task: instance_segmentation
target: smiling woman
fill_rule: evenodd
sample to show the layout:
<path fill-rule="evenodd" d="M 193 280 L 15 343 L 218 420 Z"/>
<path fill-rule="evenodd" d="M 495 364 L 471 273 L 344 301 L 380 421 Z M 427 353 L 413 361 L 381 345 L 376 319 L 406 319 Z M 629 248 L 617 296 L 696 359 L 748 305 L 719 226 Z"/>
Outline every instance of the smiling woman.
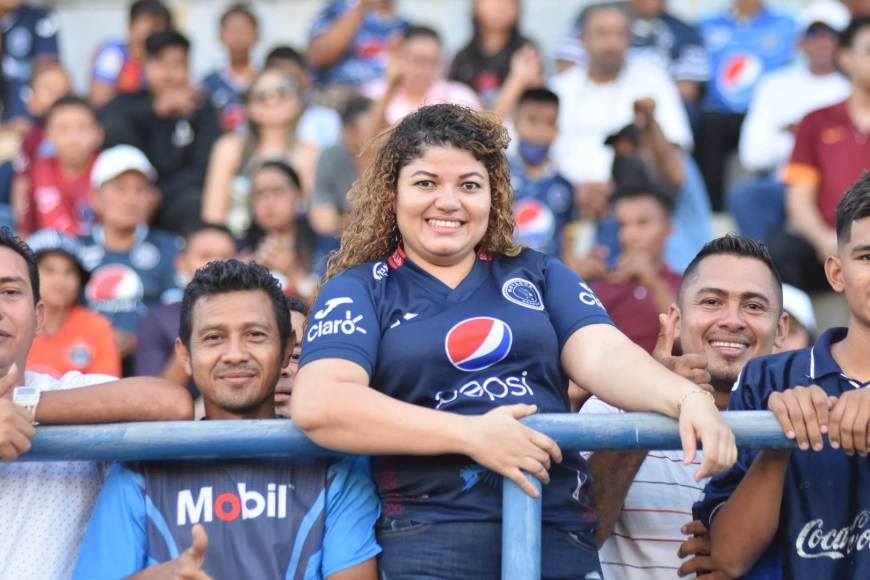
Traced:
<path fill-rule="evenodd" d="M 383 506 L 377 536 L 382 546 L 381 571 L 389 578 L 493 578 L 499 576 L 501 496 L 498 475 L 510 478 L 533 496 L 537 494 L 523 472 L 550 484 L 543 494 L 544 549 L 542 557 L 543 577 L 601 577 L 593 536 L 598 517 L 586 494 L 587 466 L 577 453 L 564 456 L 552 440 L 517 421 L 536 412 L 569 412 L 568 378 L 623 409 L 660 412 L 680 419 L 685 450 L 691 460 L 698 439 L 705 447 L 701 476 L 723 469 L 736 459 L 734 440 L 708 396 L 691 383 L 670 373 L 615 329 L 603 307 L 586 284 L 559 261 L 514 243 L 510 174 L 505 156 L 508 134 L 497 119 L 454 105 L 431 105 L 407 116 L 385 136 L 372 164 L 350 193 L 355 211 L 330 264 L 306 333 L 291 403 L 293 420 L 317 443 L 343 451 L 375 455 L 372 466 Z"/>

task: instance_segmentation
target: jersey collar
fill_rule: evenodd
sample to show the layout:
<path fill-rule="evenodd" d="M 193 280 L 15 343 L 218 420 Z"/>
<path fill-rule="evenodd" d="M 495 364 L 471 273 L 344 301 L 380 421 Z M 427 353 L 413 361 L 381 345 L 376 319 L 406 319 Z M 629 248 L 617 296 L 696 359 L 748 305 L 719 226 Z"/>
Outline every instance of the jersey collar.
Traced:
<path fill-rule="evenodd" d="M 477 250 L 477 257 L 471 271 L 456 288 L 451 288 L 435 277 L 421 268 L 408 257 L 401 242 L 394 252 L 387 260 L 388 265 L 399 274 L 413 279 L 416 284 L 437 296 L 450 302 L 460 302 L 468 298 L 480 285 L 486 277 L 489 270 L 489 264 L 492 260 L 492 255 L 481 250 Z"/>
<path fill-rule="evenodd" d="M 134 242 L 133 247 L 136 247 L 142 243 L 147 237 L 149 232 L 149 226 L 142 224 L 137 227 L 134 236 Z M 101 246 L 105 246 L 105 235 L 103 226 L 99 225 L 95 225 L 92 230 L 92 236 L 95 243 Z"/>
<path fill-rule="evenodd" d="M 838 375 L 842 374 L 842 370 L 839 365 L 833 357 L 831 351 L 832 344 L 843 340 L 847 334 L 847 328 L 839 327 L 835 327 L 824 332 L 810 350 L 808 377 L 813 381 L 834 374 Z"/>

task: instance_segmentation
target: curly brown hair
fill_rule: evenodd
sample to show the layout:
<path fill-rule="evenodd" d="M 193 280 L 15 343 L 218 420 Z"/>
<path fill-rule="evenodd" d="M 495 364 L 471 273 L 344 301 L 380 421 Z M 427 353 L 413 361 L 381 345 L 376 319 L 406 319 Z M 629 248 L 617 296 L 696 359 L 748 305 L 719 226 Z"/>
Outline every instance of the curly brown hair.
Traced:
<path fill-rule="evenodd" d="M 342 236 L 340 249 L 330 256 L 324 283 L 339 273 L 357 264 L 384 259 L 395 251 L 401 239 L 394 207 L 400 170 L 409 163 L 423 155 L 424 149 L 434 146 L 446 146 L 468 151 L 487 168 L 491 192 L 491 207 L 487 229 L 477 248 L 489 254 L 515 256 L 522 250 L 514 241 L 513 195 L 509 166 L 505 153 L 509 140 L 507 131 L 495 115 L 477 112 L 465 107 L 452 104 L 438 104 L 422 107 L 406 117 L 394 128 L 379 136 L 380 146 L 373 161 L 352 187 L 348 195 L 354 209 L 350 221 Z"/>

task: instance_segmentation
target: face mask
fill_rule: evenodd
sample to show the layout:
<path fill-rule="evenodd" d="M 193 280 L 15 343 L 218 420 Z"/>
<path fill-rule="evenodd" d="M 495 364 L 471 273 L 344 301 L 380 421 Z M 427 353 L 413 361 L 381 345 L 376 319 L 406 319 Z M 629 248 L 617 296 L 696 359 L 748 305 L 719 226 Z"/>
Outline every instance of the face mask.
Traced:
<path fill-rule="evenodd" d="M 540 165 L 548 160 L 548 154 L 550 146 L 549 144 L 543 145 L 536 144 L 521 140 L 519 142 L 519 153 L 523 160 L 528 164 L 534 166 Z"/>

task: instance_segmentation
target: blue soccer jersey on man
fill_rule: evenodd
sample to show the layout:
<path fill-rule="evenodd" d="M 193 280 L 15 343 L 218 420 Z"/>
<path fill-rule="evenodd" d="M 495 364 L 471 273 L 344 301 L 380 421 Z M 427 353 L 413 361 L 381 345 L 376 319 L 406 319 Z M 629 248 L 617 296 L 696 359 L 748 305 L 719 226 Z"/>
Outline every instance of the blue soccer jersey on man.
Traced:
<path fill-rule="evenodd" d="M 558 258 L 562 253 L 562 233 L 566 225 L 574 219 L 573 186 L 554 169 L 536 179 L 529 176 L 523 163 L 518 159 L 511 159 L 512 186 L 514 191 L 514 202 L 513 206 L 516 223 L 516 238 L 518 242 L 539 251 Z"/>
<path fill-rule="evenodd" d="M 124 578 L 150 565 L 174 559 L 191 545 L 193 524 L 202 524 L 209 539 L 203 568 L 213 579 L 298 579 L 309 580 L 325 578 L 369 560 L 380 552 L 373 531 L 380 510 L 365 458 L 336 460 L 294 458 L 283 460 L 174 461 L 114 465 L 99 496 L 79 556 L 74 578 L 84 580 Z"/>
<path fill-rule="evenodd" d="M 146 315 L 150 307 L 170 301 L 177 294 L 176 287 L 175 259 L 180 247 L 180 240 L 172 234 L 142 226 L 137 229 L 135 243 L 129 251 L 123 252 L 110 250 L 105 247 L 103 230 L 98 225 L 90 235 L 82 237 L 82 258 L 84 266 L 91 274 L 84 291 L 88 307 L 106 316 L 114 328 L 135 334 L 140 320 Z"/>
<path fill-rule="evenodd" d="M 400 247 L 387 261 L 358 265 L 343 272 L 323 286 L 306 330 L 301 366 L 319 359 L 344 359 L 358 364 L 368 373 L 372 387 L 394 398 L 425 407 L 467 415 L 483 414 L 499 406 L 522 403 L 536 404 L 541 413 L 569 412 L 566 376 L 560 363 L 560 352 L 574 331 L 589 324 L 613 324 L 602 306 L 586 284 L 558 260 L 528 249 L 516 257 L 478 257 L 471 273 L 453 290 L 410 261 Z M 452 521 L 497 521 L 501 516 L 500 478 L 466 458 L 456 455 L 440 457 L 380 457 L 373 460 L 374 473 L 383 505 L 384 516 L 423 522 Z M 544 522 L 589 537 L 598 521 L 582 486 L 589 476 L 580 454 L 567 454 L 564 462 L 551 469 L 551 482 L 544 490 Z"/>
<path fill-rule="evenodd" d="M 755 89 L 763 75 L 789 64 L 794 57 L 798 31 L 795 21 L 789 17 L 763 6 L 750 21 L 738 21 L 730 8 L 722 14 L 702 20 L 698 25 L 701 35 L 705 40 L 711 57 L 712 75 L 706 89 L 704 109 L 720 112 L 746 112 Z"/>
<path fill-rule="evenodd" d="M 823 452 L 793 450 L 785 481 L 779 525 L 776 535 L 764 555 L 744 578 L 750 579 L 841 580 L 870 578 L 870 460 L 827 447 Z M 832 356 L 830 346 L 846 337 L 846 328 L 835 328 L 825 332 L 813 347 L 754 359 L 743 369 L 731 397 L 729 410 L 766 410 L 770 393 L 797 386 L 818 385 L 830 396 L 838 397 L 849 391 L 867 386 L 847 377 Z M 695 507 L 695 514 L 709 526 L 718 509 L 732 494 L 750 467 L 757 452 L 740 450 L 737 463 L 728 471 L 712 479 L 705 489 L 703 498 Z"/>

